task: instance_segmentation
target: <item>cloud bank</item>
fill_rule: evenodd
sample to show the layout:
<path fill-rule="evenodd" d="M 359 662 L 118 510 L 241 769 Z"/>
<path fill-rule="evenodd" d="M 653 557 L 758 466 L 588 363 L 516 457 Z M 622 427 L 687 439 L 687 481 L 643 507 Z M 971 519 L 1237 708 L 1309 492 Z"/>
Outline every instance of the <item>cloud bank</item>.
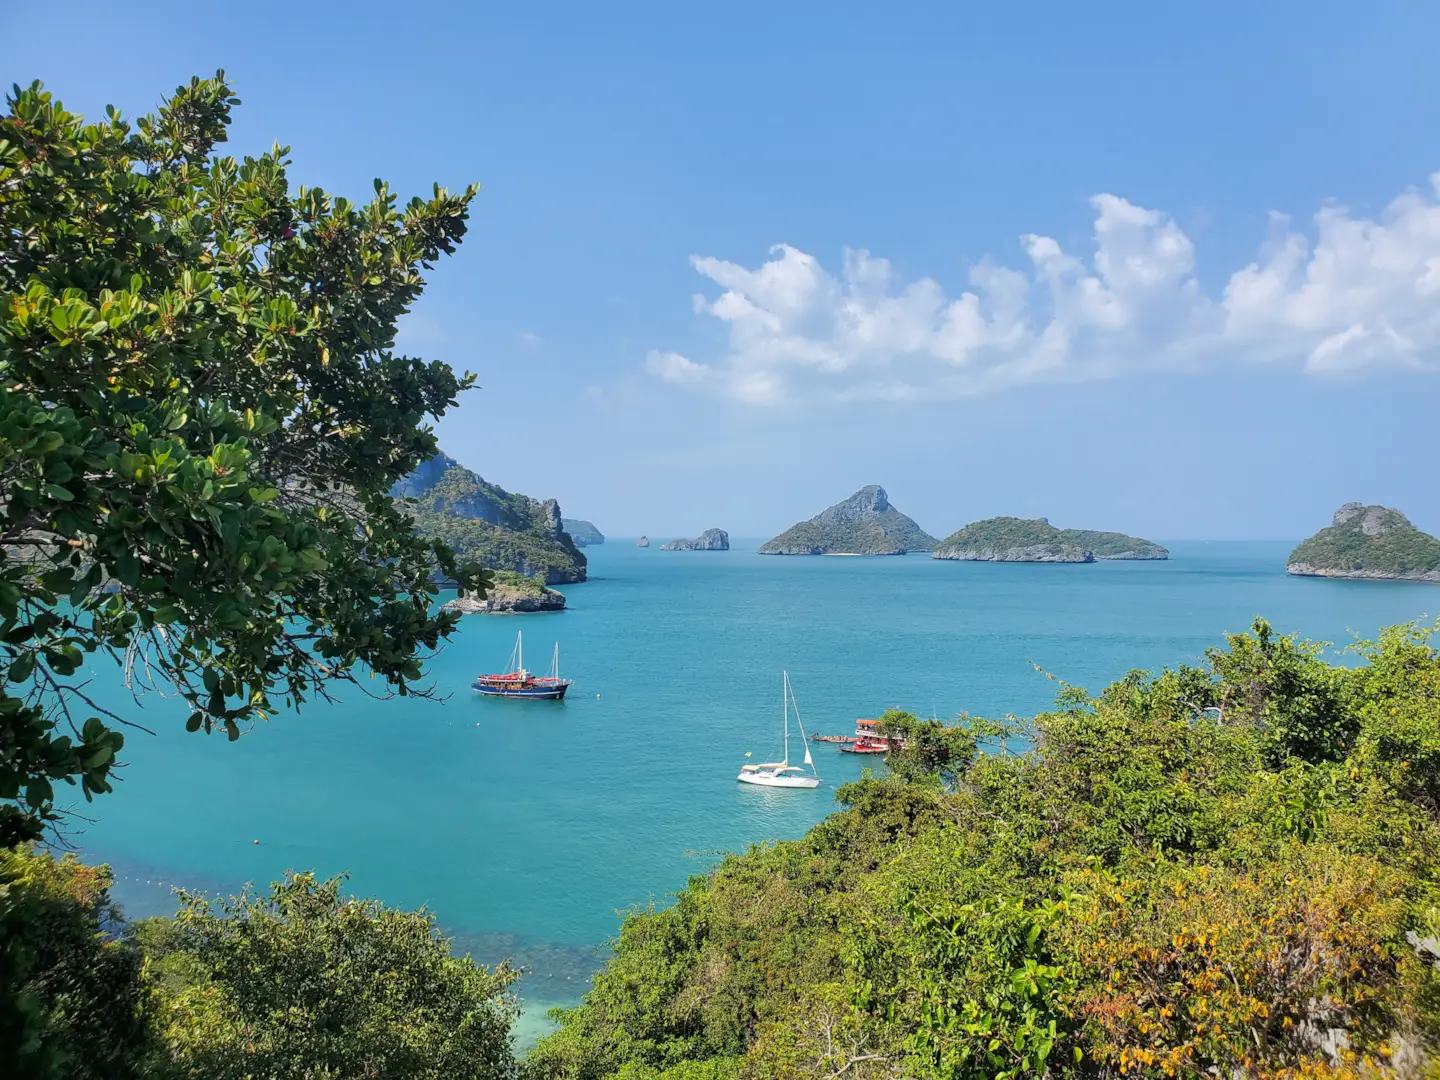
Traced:
<path fill-rule="evenodd" d="M 729 353 L 705 363 L 672 351 L 651 351 L 646 370 L 663 381 L 717 392 L 750 404 L 770 405 L 817 394 L 841 400 L 907 400 L 975 394 L 1038 381 L 1075 381 L 1157 370 L 1193 370 L 1234 363 L 1284 365 L 1311 373 L 1364 373 L 1382 369 L 1440 370 L 1440 177 L 1436 173 L 1428 191 L 1399 195 L 1375 220 L 1352 217 L 1344 207 L 1328 206 L 1313 217 L 1313 240 L 1278 214 L 1256 260 L 1232 273 L 1219 296 L 1207 296 L 1194 275 L 1195 246 L 1171 217 L 1110 194 L 1095 195 L 1093 249 L 1088 259 L 1065 251 L 1053 238 L 1031 234 L 1020 237 L 1029 265 L 1023 272 L 983 259 L 970 271 L 967 290 L 951 298 L 933 278 L 899 283 L 888 260 L 847 248 L 839 273 L 829 271 L 812 255 L 782 243 L 755 269 L 709 256 L 692 256 L 693 268 L 721 290 L 694 296 L 695 311 L 728 324 Z"/>

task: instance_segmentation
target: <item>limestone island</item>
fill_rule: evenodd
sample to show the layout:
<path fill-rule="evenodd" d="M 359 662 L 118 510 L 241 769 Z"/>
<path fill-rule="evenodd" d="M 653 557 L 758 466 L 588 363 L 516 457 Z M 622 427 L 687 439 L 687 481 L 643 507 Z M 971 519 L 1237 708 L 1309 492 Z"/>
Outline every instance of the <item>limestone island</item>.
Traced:
<path fill-rule="evenodd" d="M 580 519 L 562 518 L 562 529 L 570 535 L 575 545 L 580 548 L 603 545 L 605 537 L 591 522 Z"/>
<path fill-rule="evenodd" d="M 1398 509 L 1352 502 L 1344 505 L 1334 513 L 1331 526 L 1322 529 L 1294 549 L 1287 560 L 1287 572 L 1295 575 L 1358 579 L 1413 581 L 1440 583 L 1440 539 L 1417 529 Z"/>
<path fill-rule="evenodd" d="M 440 452 L 395 485 L 391 493 L 412 514 L 418 534 L 445 542 L 463 562 L 473 561 L 495 571 L 506 571 L 528 578 L 540 574 L 547 584 L 582 582 L 587 577 L 587 561 L 563 527 L 559 504 L 552 499 L 542 501 L 511 492 L 487 480 Z"/>
<path fill-rule="evenodd" d="M 716 528 L 706 530 L 696 539 L 676 539 L 662 545 L 660 551 L 729 551 L 729 544 L 728 533 L 724 530 Z"/>
<path fill-rule="evenodd" d="M 972 523 L 942 540 L 933 553 L 934 558 L 967 561 L 1072 563 L 1089 563 L 1097 560 L 1141 560 L 1168 559 L 1168 550 L 1150 541 L 1116 532 L 1055 528 L 1046 518 L 1030 519 L 1002 516 Z"/>
<path fill-rule="evenodd" d="M 518 614 L 563 611 L 566 605 L 566 597 L 561 593 L 545 586 L 539 576 L 532 578 L 513 573 L 501 571 L 493 573 L 494 583 L 488 598 L 461 596 L 444 604 L 442 610 L 457 611 L 463 614 Z"/>
<path fill-rule="evenodd" d="M 836 504 L 809 520 L 798 523 L 760 546 L 758 553 L 776 555 L 901 555 L 911 552 L 933 550 L 936 544 L 935 538 L 926 533 L 912 520 L 891 505 L 884 488 L 869 484 L 844 501 Z"/>
<path fill-rule="evenodd" d="M 636 542 L 636 546 L 639 548 L 647 548 L 651 546 L 647 536 L 642 535 Z"/>

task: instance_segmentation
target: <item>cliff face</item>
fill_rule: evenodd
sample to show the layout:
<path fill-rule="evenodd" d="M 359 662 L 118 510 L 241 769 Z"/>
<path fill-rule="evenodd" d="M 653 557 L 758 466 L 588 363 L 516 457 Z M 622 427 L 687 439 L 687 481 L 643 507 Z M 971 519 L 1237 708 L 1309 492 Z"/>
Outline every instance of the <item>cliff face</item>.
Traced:
<path fill-rule="evenodd" d="M 933 553 L 933 558 L 970 561 L 1018 562 L 1086 563 L 1094 561 L 1094 553 L 1069 539 L 1045 519 L 1022 519 L 1011 517 L 997 517 L 970 524 L 941 541 Z"/>
<path fill-rule="evenodd" d="M 878 485 L 870 485 L 811 519 L 799 523 L 759 547 L 760 554 L 799 555 L 848 554 L 853 555 L 896 555 L 914 551 L 931 551 L 936 543 L 935 538 L 926 533 L 911 519 L 892 506 L 884 489 Z"/>
<path fill-rule="evenodd" d="M 593 524 L 586 520 L 563 518 L 562 523 L 563 528 L 571 537 L 577 547 L 598 546 L 604 543 L 605 537 Z"/>
<path fill-rule="evenodd" d="M 650 547 L 650 542 L 647 536 L 642 535 L 636 542 L 636 546 L 640 548 L 646 548 Z"/>
<path fill-rule="evenodd" d="M 1287 573 L 1303 576 L 1417 581 L 1440 583 L 1440 540 L 1418 529 L 1398 510 L 1381 506 L 1347 503 L 1334 513 L 1331 524 L 1297 546 L 1287 560 Z"/>
<path fill-rule="evenodd" d="M 673 540 L 661 546 L 662 551 L 720 551 L 729 550 L 728 532 L 717 528 L 707 530 L 696 539 L 679 539 Z"/>
<path fill-rule="evenodd" d="M 542 501 L 510 492 L 488 481 L 441 453 L 394 486 L 392 496 L 413 501 L 409 508 L 416 520 L 417 532 L 446 542 L 462 560 L 473 560 L 491 569 L 517 573 L 529 578 L 541 574 L 548 585 L 586 580 L 586 560 L 564 528 L 560 508 L 554 499 Z"/>

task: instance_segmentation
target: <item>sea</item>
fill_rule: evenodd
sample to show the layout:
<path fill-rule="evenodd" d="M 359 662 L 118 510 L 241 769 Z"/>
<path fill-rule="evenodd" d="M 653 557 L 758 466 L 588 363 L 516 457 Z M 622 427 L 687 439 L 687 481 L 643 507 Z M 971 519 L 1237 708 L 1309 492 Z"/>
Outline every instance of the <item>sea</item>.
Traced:
<path fill-rule="evenodd" d="M 926 717 L 1026 715 L 1048 707 L 1061 682 L 1096 690 L 1129 671 L 1192 662 L 1261 615 L 1280 631 L 1331 642 L 1334 653 L 1383 626 L 1440 615 L 1440 586 L 1295 578 L 1283 572 L 1290 543 L 1173 542 L 1169 561 L 1075 565 L 959 563 L 925 557 L 766 557 L 744 540 L 725 552 L 665 552 L 614 538 L 588 550 L 590 581 L 565 588 L 567 611 L 539 616 L 471 616 L 427 669 L 437 699 L 373 697 L 369 685 L 340 687 L 338 700 L 275 716 L 238 739 L 185 733 L 182 704 L 153 692 L 134 702 L 116 676 L 98 670 L 91 688 L 154 732 L 130 732 L 115 793 L 78 808 L 67 835 L 85 858 L 108 862 L 116 875 L 115 897 L 133 917 L 173 912 L 175 887 L 214 894 L 261 886 L 293 869 L 348 875 L 348 889 L 395 906 L 429 909 L 459 950 L 489 964 L 507 958 L 527 970 L 518 987 L 525 1009 L 517 1033 L 522 1049 L 547 1028 L 547 1010 L 577 1002 L 627 910 L 662 904 L 726 853 L 799 836 L 833 810 L 835 789 L 878 763 L 816 744 L 817 790 L 766 790 L 735 783 L 742 763 L 776 759 L 782 739 L 782 671 L 788 671 L 807 733 L 852 734 L 857 720 L 896 706 Z M 468 688 L 475 673 L 502 670 L 522 632 L 526 666 L 543 672 L 559 646 L 560 672 L 576 681 L 563 703 L 481 699 Z"/>

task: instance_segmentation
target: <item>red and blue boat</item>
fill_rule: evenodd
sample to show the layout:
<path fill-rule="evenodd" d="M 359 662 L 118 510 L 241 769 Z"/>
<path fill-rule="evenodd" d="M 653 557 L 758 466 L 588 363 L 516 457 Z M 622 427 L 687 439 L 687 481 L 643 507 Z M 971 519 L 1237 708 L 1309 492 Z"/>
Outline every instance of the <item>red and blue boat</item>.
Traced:
<path fill-rule="evenodd" d="M 544 676 L 535 676 L 523 666 L 523 645 L 521 633 L 517 633 L 517 639 L 506 674 L 478 675 L 472 689 L 483 696 L 543 700 L 562 700 L 573 681 L 560 677 L 558 659 L 558 642 L 555 647 L 550 673 Z"/>

